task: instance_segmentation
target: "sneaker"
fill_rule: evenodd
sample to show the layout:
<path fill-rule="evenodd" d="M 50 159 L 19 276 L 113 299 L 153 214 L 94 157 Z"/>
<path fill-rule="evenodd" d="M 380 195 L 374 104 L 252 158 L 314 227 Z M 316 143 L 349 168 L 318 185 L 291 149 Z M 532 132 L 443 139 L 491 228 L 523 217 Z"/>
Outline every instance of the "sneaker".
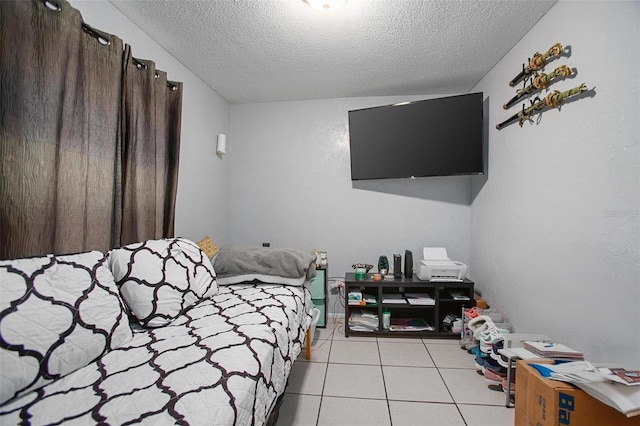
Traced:
<path fill-rule="evenodd" d="M 484 358 L 480 356 L 476 356 L 474 360 L 474 364 L 476 368 L 479 371 L 483 371 L 484 373 L 484 368 L 485 358 Z"/>
<path fill-rule="evenodd" d="M 479 345 L 476 345 L 475 347 L 470 350 L 470 353 L 475 356 L 478 357 L 486 358 L 488 355 L 480 350 Z"/>
<path fill-rule="evenodd" d="M 500 355 L 500 359 L 497 360 L 499 365 L 504 366 L 502 367 L 508 368 L 509 366 L 509 359 L 508 357 L 504 355 Z M 512 363 L 512 368 L 515 368 L 515 363 Z"/>
<path fill-rule="evenodd" d="M 482 332 L 494 326 L 493 321 L 489 317 L 483 316 L 479 316 L 471 320 L 470 320 L 467 326 L 473 333 L 475 338 L 479 339 Z"/>
<path fill-rule="evenodd" d="M 486 371 L 486 369 L 490 369 L 495 372 L 503 374 L 506 376 L 507 369 L 499 364 L 498 362 L 493 359 L 489 357 L 483 358 L 484 361 L 483 366 Z"/>
<path fill-rule="evenodd" d="M 502 375 L 506 378 L 507 372 L 507 368 L 504 367 L 500 365 L 494 360 L 490 358 L 487 359 L 489 360 L 484 363 L 485 370 L 490 370 L 495 373 Z"/>
<path fill-rule="evenodd" d="M 492 369 L 495 372 L 502 371 L 506 372 L 506 369 L 502 368 L 497 362 L 484 354 L 483 353 L 484 357 L 479 355 L 474 358 L 474 364 L 477 370 L 484 372 L 488 369 Z"/>
<path fill-rule="evenodd" d="M 512 374 L 511 381 L 510 394 L 511 396 L 515 395 L 515 387 L 516 389 L 515 382 L 516 384 L 515 369 Z M 507 386 L 508 382 L 506 377 L 503 379 L 501 383 L 503 390 L 506 395 L 507 392 Z"/>
<path fill-rule="evenodd" d="M 503 341 L 504 337 L 496 327 L 491 327 L 486 330 L 480 333 L 480 347 L 481 351 L 489 354 L 493 352 L 493 346 L 495 343 Z"/>
<path fill-rule="evenodd" d="M 477 317 L 481 315 L 482 314 L 482 310 L 476 307 L 472 307 L 472 308 L 464 310 L 464 314 L 467 318 L 472 319 Z"/>
<path fill-rule="evenodd" d="M 484 372 L 484 376 L 485 380 L 491 384 L 497 385 L 501 385 L 504 379 L 505 381 L 507 377 L 503 377 L 497 373 L 487 368 Z"/>
<path fill-rule="evenodd" d="M 457 319 L 452 323 L 452 327 L 451 329 L 453 333 L 459 333 L 462 331 L 463 323 L 462 319 Z"/>
<path fill-rule="evenodd" d="M 476 346 L 477 346 L 478 342 L 475 338 L 472 331 L 469 329 L 465 329 L 464 333 L 460 341 L 460 345 L 462 349 L 467 350 L 469 350 Z"/>
<path fill-rule="evenodd" d="M 503 349 L 504 345 L 504 340 L 500 340 L 502 341 L 495 342 L 493 345 L 492 350 L 490 353 L 491 358 L 499 362 L 502 356 L 499 351 L 499 350 Z"/>

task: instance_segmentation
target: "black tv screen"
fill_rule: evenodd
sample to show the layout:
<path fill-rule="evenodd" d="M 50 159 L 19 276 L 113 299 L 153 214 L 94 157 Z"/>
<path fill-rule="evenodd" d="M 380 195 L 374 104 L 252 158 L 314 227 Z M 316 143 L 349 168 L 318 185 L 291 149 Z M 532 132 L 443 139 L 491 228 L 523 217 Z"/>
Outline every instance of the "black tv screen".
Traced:
<path fill-rule="evenodd" d="M 483 174 L 483 92 L 475 93 L 348 111 L 352 180 Z"/>

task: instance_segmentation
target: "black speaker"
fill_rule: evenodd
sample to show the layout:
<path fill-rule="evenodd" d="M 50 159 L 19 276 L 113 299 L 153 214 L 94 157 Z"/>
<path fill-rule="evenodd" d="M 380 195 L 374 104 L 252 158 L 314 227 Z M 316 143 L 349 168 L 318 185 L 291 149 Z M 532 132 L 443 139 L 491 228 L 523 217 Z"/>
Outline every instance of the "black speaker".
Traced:
<path fill-rule="evenodd" d="M 413 272 L 413 261 L 412 252 L 408 250 L 405 250 L 404 270 L 404 274 L 405 278 L 412 278 Z"/>
<path fill-rule="evenodd" d="M 402 256 L 399 254 L 395 254 L 393 255 L 394 259 L 394 278 L 399 279 L 403 278 L 402 277 Z"/>

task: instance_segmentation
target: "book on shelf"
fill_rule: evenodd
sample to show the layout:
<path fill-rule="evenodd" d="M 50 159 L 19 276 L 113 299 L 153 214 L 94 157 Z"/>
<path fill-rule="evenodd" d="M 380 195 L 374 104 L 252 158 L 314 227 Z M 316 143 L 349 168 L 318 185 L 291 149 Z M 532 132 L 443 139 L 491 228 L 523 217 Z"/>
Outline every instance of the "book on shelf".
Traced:
<path fill-rule="evenodd" d="M 367 304 L 376 304 L 377 302 L 377 300 L 375 296 L 374 295 L 366 294 L 363 293 L 362 297 L 363 297 L 364 302 Z"/>
<path fill-rule="evenodd" d="M 420 318 L 391 318 L 389 331 L 433 331 L 433 327 L 430 326 L 424 319 Z"/>
<path fill-rule="evenodd" d="M 402 294 L 384 294 L 382 298 L 382 302 L 385 303 L 391 303 L 406 304 L 407 302 L 404 298 Z"/>
<path fill-rule="evenodd" d="M 404 293 L 404 296 L 409 304 L 414 305 L 435 305 L 435 300 L 427 293 Z"/>
<path fill-rule="evenodd" d="M 455 300 L 464 300 L 462 301 L 470 300 L 469 296 L 468 296 L 464 293 L 460 291 L 450 291 L 450 293 L 451 297 Z"/>
<path fill-rule="evenodd" d="M 584 360 L 584 356 L 583 353 L 570 348 L 562 344 L 546 342 L 530 341 L 525 341 L 521 343 L 523 347 L 538 356 L 545 358 L 557 358 L 577 360 Z"/>

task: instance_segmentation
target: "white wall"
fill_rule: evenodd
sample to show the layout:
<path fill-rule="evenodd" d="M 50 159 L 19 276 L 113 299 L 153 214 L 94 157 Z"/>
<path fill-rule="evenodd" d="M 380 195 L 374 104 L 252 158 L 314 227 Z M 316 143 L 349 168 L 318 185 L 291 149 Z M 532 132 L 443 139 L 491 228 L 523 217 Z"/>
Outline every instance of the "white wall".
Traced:
<path fill-rule="evenodd" d="M 472 275 L 488 300 L 505 311 L 519 332 L 541 332 L 584 352 L 593 361 L 621 362 L 640 368 L 640 246 L 639 77 L 640 3 L 607 1 L 584 2 L 562 1 L 553 7 L 529 33 L 473 90 L 485 92 L 490 105 L 489 152 L 488 175 L 473 182 L 471 215 Z M 577 76 L 553 83 L 551 89 L 567 90 L 583 82 L 596 93 L 593 97 L 585 97 L 544 113 L 537 124 L 525 123 L 521 129 L 516 123 L 497 132 L 495 125 L 515 113 L 521 104 L 505 112 L 501 107 L 515 92 L 507 84 L 521 68 L 521 63 L 537 51 L 544 51 L 557 41 L 571 46 L 570 56 L 551 61 L 544 70 L 549 72 L 562 63 L 577 69 Z"/>
<path fill-rule="evenodd" d="M 70 4 L 81 12 L 84 22 L 97 29 L 117 36 L 132 47 L 133 55 L 138 58 L 154 60 L 157 68 L 167 72 L 169 80 L 183 82 L 183 102 L 180 158 L 175 225 L 176 235 L 197 241 L 205 235 L 210 235 L 216 243 L 223 244 L 229 242 L 228 179 L 228 158 L 219 159 L 215 153 L 217 134 L 228 133 L 229 111 L 228 103 L 134 24 L 108 1 L 93 1 L 71 0 Z"/>
<path fill-rule="evenodd" d="M 403 100 L 425 99 L 430 96 L 359 98 L 231 105 L 230 137 L 228 143 L 230 163 L 231 239 L 234 243 L 256 245 L 266 241 L 277 247 L 291 247 L 310 251 L 317 248 L 328 251 L 329 277 L 344 277 L 345 272 L 354 272 L 350 265 L 361 262 L 373 264 L 376 269 L 379 255 L 386 255 L 392 264 L 393 254 L 411 250 L 418 260 L 423 246 L 446 246 L 451 257 L 468 263 L 470 250 L 469 177 L 449 177 L 351 182 L 348 130 L 348 110 L 393 103 Z M 329 311 L 343 313 L 334 294 L 329 304 Z"/>
<path fill-rule="evenodd" d="M 117 35 L 133 47 L 134 56 L 154 60 L 173 80 L 184 81 L 182 140 L 176 227 L 177 234 L 194 239 L 209 233 L 218 243 L 259 244 L 263 242 L 309 250 L 316 248 L 328 250 L 330 276 L 342 276 L 355 262 L 377 263 L 377 256 L 412 250 L 416 258 L 424 245 L 447 246 L 452 257 L 470 263 L 470 275 L 491 304 L 505 311 L 519 331 L 542 332 L 585 352 L 592 361 L 624 362 L 637 368 L 640 357 L 640 245 L 639 76 L 640 2 L 559 2 L 501 62 L 472 90 L 485 92 L 489 115 L 489 168 L 486 177 L 473 177 L 470 194 L 468 178 L 430 178 L 352 183 L 349 177 L 347 110 L 427 97 L 385 97 L 238 105 L 229 105 L 107 2 L 71 0 L 89 25 Z M 515 93 L 507 84 L 533 52 L 546 49 L 557 41 L 571 46 L 571 56 L 549 63 L 547 71 L 564 62 L 578 70 L 577 76 L 553 85 L 563 90 L 585 82 L 596 94 L 544 113 L 539 124 L 512 125 L 498 132 L 494 126 L 516 110 L 502 111 L 502 104 Z M 214 155 L 216 134 L 228 132 L 228 155 L 221 160 Z"/>

